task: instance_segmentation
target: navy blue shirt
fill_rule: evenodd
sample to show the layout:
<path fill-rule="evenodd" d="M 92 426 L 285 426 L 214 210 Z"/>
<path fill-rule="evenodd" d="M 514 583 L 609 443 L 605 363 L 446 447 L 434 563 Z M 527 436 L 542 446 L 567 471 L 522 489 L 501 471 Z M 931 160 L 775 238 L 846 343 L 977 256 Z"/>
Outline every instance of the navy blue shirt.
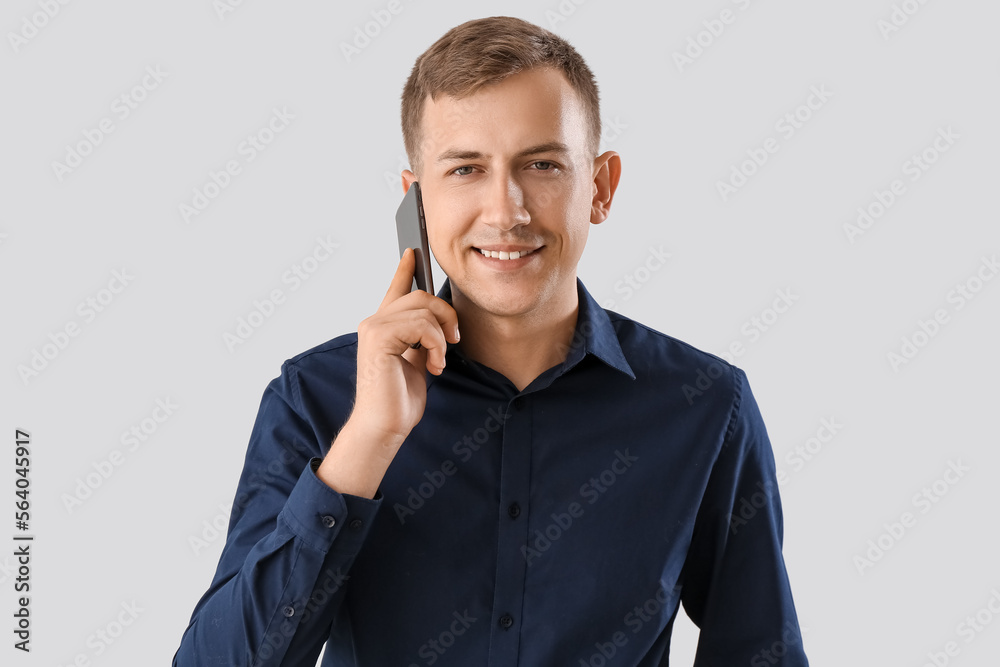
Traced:
<path fill-rule="evenodd" d="M 566 359 L 520 391 L 501 374 L 463 355 L 460 345 L 449 345 L 446 368 L 440 376 L 427 375 L 427 409 L 389 467 L 374 500 L 336 493 L 314 473 L 351 410 L 355 388 L 357 335 L 344 335 L 288 360 L 264 393 L 233 506 L 227 540 L 212 584 L 196 606 L 173 665 L 313 666 L 325 642 L 323 665 L 401 667 L 431 665 L 511 667 L 667 665 L 672 625 L 680 605 L 700 629 L 696 667 L 807 666 L 782 552 L 782 518 L 773 456 L 765 427 L 744 373 L 720 359 L 599 306 L 579 281 L 579 315 Z M 448 282 L 438 295 L 451 302 Z"/>

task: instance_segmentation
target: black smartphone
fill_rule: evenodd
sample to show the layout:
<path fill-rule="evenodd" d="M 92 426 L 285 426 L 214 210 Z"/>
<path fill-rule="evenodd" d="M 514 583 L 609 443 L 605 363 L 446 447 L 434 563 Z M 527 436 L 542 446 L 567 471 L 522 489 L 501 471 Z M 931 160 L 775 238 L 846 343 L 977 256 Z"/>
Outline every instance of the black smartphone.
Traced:
<path fill-rule="evenodd" d="M 410 290 L 419 289 L 433 295 L 434 293 L 430 251 L 428 243 L 422 198 L 418 182 L 413 182 L 407 191 L 396 213 L 395 217 L 400 256 L 401 258 L 406 248 L 413 248 L 415 256 L 415 268 L 413 285 Z"/>

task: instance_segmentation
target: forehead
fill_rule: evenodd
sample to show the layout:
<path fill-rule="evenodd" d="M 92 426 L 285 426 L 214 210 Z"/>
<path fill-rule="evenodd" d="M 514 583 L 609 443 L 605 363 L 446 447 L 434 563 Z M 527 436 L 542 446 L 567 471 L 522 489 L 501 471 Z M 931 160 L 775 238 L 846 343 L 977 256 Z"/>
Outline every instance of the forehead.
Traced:
<path fill-rule="evenodd" d="M 429 96 L 425 99 L 422 123 L 423 137 L 422 154 L 432 161 L 446 151 L 477 151 L 486 154 L 516 154 L 526 146 L 558 141 L 564 143 L 574 151 L 585 148 L 587 139 L 585 116 L 579 97 L 560 70 L 548 67 L 534 69 L 509 76 L 500 83 L 485 86 L 472 95 L 459 99 L 442 95 L 433 101 Z"/>

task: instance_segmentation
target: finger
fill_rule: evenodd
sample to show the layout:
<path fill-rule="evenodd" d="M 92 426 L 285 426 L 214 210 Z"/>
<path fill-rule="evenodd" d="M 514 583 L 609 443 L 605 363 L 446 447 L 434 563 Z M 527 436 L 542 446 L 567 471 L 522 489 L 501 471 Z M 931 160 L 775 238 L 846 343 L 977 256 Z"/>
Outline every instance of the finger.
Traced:
<path fill-rule="evenodd" d="M 401 356 L 415 368 L 418 369 L 426 367 L 430 373 L 434 373 L 434 371 L 429 368 L 428 355 L 426 350 L 422 348 L 412 348 L 406 350 Z"/>
<path fill-rule="evenodd" d="M 415 352 L 419 353 L 413 360 L 418 362 L 413 365 L 418 367 L 425 366 L 428 371 L 436 375 L 441 373 L 445 366 L 448 340 L 438 321 L 426 313 L 424 318 L 420 318 L 420 324 L 415 325 L 411 319 L 410 330 L 410 335 L 417 334 L 418 338 L 409 348 Z"/>
<path fill-rule="evenodd" d="M 415 349 L 414 344 L 419 342 L 422 350 L 432 355 L 433 365 L 437 367 L 443 366 L 443 359 L 448 343 L 440 324 L 429 309 L 419 308 L 379 313 L 363 320 L 359 325 L 359 354 L 361 348 L 370 349 L 376 354 L 402 355 L 409 350 Z"/>
<path fill-rule="evenodd" d="M 388 304 L 409 293 L 412 285 L 415 266 L 414 251 L 410 248 L 406 248 L 398 265 L 389 287 L 379 307 L 381 309 Z"/>
<path fill-rule="evenodd" d="M 436 296 L 429 295 L 426 306 L 431 312 L 436 320 L 447 342 L 455 344 L 459 342 L 460 336 L 457 313 L 451 304 Z"/>
<path fill-rule="evenodd" d="M 448 343 L 439 323 L 428 309 L 399 312 L 383 323 L 389 336 L 396 341 L 387 351 L 393 354 L 400 354 L 416 368 L 426 367 L 431 374 L 440 374 L 444 367 Z"/>
<path fill-rule="evenodd" d="M 459 343 L 460 336 L 457 313 L 451 304 L 437 296 L 429 294 L 420 290 L 416 290 L 400 297 L 390 303 L 385 302 L 380 308 L 379 315 L 392 316 L 401 312 L 427 310 L 443 331 L 448 342 L 453 343 Z M 415 340 L 410 342 L 415 345 Z"/>

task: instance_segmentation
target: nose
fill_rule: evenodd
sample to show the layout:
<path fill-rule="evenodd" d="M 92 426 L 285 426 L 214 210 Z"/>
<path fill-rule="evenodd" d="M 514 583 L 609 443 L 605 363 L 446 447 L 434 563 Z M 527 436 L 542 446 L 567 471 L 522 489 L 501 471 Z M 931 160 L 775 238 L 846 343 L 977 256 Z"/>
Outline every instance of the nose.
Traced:
<path fill-rule="evenodd" d="M 490 179 L 483 193 L 481 215 L 481 221 L 501 231 L 508 231 L 518 226 L 528 224 L 530 217 L 524 205 L 524 195 L 522 187 L 511 174 L 495 172 Z"/>

